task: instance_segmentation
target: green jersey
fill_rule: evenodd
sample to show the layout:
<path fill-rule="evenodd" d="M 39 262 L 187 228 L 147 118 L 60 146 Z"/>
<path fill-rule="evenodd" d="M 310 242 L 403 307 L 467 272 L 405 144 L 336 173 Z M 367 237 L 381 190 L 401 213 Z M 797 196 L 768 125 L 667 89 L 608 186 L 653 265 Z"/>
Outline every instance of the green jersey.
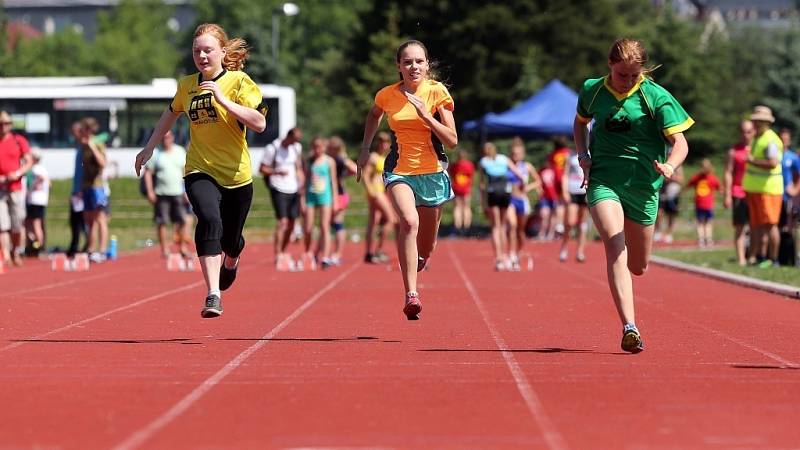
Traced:
<path fill-rule="evenodd" d="M 589 148 L 592 158 L 590 181 L 596 181 L 621 188 L 641 188 L 658 190 L 664 180 L 653 166 L 653 161 L 665 162 L 669 145 L 665 137 L 688 129 L 695 123 L 674 97 L 665 89 L 643 75 L 639 82 L 628 93 L 618 93 L 610 85 L 608 77 L 590 79 L 585 82 L 579 94 L 577 112 L 582 118 L 594 120 L 591 130 Z"/>

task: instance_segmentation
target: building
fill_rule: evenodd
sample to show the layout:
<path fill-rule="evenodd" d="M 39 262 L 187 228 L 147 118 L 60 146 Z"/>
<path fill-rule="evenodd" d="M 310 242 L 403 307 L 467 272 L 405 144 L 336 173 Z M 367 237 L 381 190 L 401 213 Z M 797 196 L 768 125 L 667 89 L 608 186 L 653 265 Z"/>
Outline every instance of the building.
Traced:
<path fill-rule="evenodd" d="M 50 34 L 68 27 L 73 27 L 80 31 L 90 40 L 94 39 L 97 27 L 96 18 L 98 12 L 109 11 L 119 4 L 120 0 L 5 0 L 3 6 L 9 22 L 24 24 L 35 29 L 44 34 Z M 195 15 L 192 0 L 163 0 L 165 4 L 174 7 L 173 16 L 165 19 L 168 26 L 175 31 L 183 30 L 194 25 Z"/>

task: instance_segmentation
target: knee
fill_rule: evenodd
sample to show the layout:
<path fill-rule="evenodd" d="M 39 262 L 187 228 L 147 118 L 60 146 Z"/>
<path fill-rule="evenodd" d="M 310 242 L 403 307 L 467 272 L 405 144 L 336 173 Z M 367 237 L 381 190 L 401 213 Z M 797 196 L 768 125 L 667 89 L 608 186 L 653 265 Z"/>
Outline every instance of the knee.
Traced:
<path fill-rule="evenodd" d="M 401 231 L 405 234 L 412 234 L 416 235 L 418 231 L 419 221 L 417 217 L 404 217 L 406 216 L 400 218 L 400 222 L 399 224 Z"/>

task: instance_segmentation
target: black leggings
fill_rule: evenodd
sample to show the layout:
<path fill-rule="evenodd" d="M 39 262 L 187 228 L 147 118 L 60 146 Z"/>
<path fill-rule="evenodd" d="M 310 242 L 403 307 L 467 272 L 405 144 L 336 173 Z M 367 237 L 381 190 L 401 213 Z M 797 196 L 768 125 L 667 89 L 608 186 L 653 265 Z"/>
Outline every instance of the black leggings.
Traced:
<path fill-rule="evenodd" d="M 238 257 L 244 248 L 243 229 L 252 202 L 253 190 L 252 183 L 241 187 L 231 189 L 223 188 L 209 175 L 202 173 L 194 173 L 185 177 L 185 188 L 194 212 L 198 219 L 195 231 L 195 243 L 198 256 L 210 256 L 217 255 L 223 252 L 229 257 L 234 258 Z"/>

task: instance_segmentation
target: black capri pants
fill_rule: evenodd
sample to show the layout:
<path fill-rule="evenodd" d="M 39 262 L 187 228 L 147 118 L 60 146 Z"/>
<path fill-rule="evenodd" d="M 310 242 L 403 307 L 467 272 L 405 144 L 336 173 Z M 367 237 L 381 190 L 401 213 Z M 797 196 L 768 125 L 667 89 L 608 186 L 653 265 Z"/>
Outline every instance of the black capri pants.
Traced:
<path fill-rule="evenodd" d="M 185 177 L 185 188 L 194 212 L 198 219 L 195 231 L 195 243 L 198 256 L 214 256 L 223 252 L 231 258 L 237 258 L 241 253 L 245 244 L 242 232 L 251 205 L 253 194 L 253 188 L 252 183 L 236 188 L 230 189 L 221 187 L 211 176 L 203 173 L 193 173 Z"/>

